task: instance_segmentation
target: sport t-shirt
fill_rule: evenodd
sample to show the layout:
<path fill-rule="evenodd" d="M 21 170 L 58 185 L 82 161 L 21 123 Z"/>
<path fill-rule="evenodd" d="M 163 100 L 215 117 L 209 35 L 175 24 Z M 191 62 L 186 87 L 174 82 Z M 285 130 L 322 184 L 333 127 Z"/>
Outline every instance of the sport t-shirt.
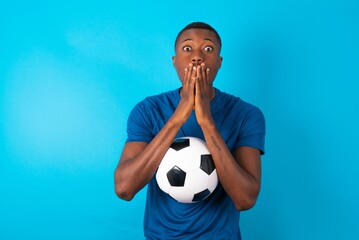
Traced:
<path fill-rule="evenodd" d="M 147 185 L 147 194 L 144 218 L 144 232 L 146 239 L 161 239 L 172 240 L 201 239 L 205 240 L 212 239 L 227 239 L 236 240 L 241 239 L 239 224 L 240 213 L 235 207 L 232 201 L 223 188 L 220 183 L 212 194 L 202 201 L 194 203 L 179 203 L 161 190 L 154 176 Z M 211 112 L 217 128 L 221 134 L 231 152 L 242 146 L 247 146 L 259 149 L 264 155 L 265 121 L 262 112 L 256 107 L 234 96 L 221 91 L 215 87 L 215 96 L 211 103 Z M 127 142 L 150 142 L 162 128 L 174 112 L 180 100 L 180 89 L 145 98 L 134 107 L 128 119 L 127 131 L 128 135 Z M 192 136 L 204 140 L 204 136 L 193 111 L 189 118 L 179 131 L 176 137 Z"/>

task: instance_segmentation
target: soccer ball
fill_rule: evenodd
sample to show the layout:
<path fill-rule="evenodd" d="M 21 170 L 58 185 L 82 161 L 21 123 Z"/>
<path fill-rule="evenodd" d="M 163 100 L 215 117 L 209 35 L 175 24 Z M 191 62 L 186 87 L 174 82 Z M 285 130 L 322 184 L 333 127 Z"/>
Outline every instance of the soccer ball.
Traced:
<path fill-rule="evenodd" d="M 200 201 L 209 196 L 215 189 L 218 183 L 218 179 L 217 174 L 213 160 L 205 142 L 200 139 L 192 137 L 185 137 L 175 139 L 163 158 L 156 173 L 156 180 L 160 189 L 179 202 L 186 203 L 192 203 Z"/>

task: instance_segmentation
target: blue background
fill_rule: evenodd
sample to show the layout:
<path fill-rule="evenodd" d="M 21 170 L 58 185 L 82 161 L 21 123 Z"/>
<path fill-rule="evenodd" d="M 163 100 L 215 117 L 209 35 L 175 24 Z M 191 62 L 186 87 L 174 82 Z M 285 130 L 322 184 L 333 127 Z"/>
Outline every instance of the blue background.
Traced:
<path fill-rule="evenodd" d="M 131 203 L 119 200 L 113 192 L 113 174 L 125 140 L 127 116 L 134 105 L 146 96 L 180 87 L 180 83 L 172 66 L 173 44 L 178 31 L 188 23 L 199 20 L 212 24 L 221 33 L 223 44 L 223 64 L 214 86 L 259 106 L 265 114 L 267 123 L 266 154 L 263 158 L 263 179 L 262 190 L 256 206 L 252 210 L 242 213 L 241 224 L 244 239 L 300 240 L 305 239 L 359 239 L 358 218 L 359 210 L 358 151 L 359 57 L 359 4 L 357 0 L 308 0 L 294 1 L 274 0 L 181 2 L 177 1 L 11 1 L 1 0 L 0 6 L 0 239 L 143 239 L 142 226 L 145 191 L 141 191 Z"/>

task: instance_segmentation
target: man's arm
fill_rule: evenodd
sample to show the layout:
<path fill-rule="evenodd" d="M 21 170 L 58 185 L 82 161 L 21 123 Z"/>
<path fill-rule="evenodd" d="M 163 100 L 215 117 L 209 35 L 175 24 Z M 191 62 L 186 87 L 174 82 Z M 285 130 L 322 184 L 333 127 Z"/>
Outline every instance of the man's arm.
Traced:
<path fill-rule="evenodd" d="M 257 149 L 249 147 L 240 147 L 236 149 L 233 155 L 229 150 L 222 137 L 214 125 L 207 127 L 203 127 L 205 138 L 215 164 L 217 173 L 220 181 L 223 187 L 234 203 L 235 207 L 239 210 L 246 210 L 253 207 L 257 199 L 260 190 L 261 176 L 261 166 L 260 151 Z"/>
<path fill-rule="evenodd" d="M 163 157 L 173 141 L 182 124 L 169 120 L 162 129 L 149 144 L 142 142 L 130 142 L 125 144 L 119 163 L 114 173 L 115 187 L 115 191 L 119 198 L 129 201 L 134 197 L 136 193 L 142 189 L 151 179 L 154 175 Z"/>
<path fill-rule="evenodd" d="M 212 89 L 209 83 L 208 70 L 205 70 L 205 66 L 201 65 L 197 70 L 195 105 L 196 118 L 204 134 L 205 140 L 214 161 L 219 179 L 223 187 L 234 203 L 238 210 L 245 210 L 254 206 L 260 190 L 261 172 L 260 150 L 249 147 L 238 147 L 233 154 L 231 153 L 216 126 L 211 113 L 210 105 L 211 93 Z"/>
<path fill-rule="evenodd" d="M 116 194 L 122 199 L 130 201 L 137 192 L 141 190 L 151 179 L 154 175 L 163 157 L 175 138 L 179 130 L 189 117 L 193 109 L 194 103 L 194 89 L 195 79 L 192 77 L 196 74 L 195 70 L 190 70 L 186 69 L 186 77 L 182 88 L 181 99 L 174 113 L 157 135 L 153 139 L 149 144 L 142 142 L 132 142 L 125 144 L 119 163 L 114 173 L 115 189 Z"/>

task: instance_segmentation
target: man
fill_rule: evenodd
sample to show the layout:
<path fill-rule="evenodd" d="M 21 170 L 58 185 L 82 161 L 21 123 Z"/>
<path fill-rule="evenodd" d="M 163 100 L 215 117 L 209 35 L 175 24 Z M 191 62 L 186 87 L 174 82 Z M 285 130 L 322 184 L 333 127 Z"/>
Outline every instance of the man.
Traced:
<path fill-rule="evenodd" d="M 239 213 L 254 206 L 260 190 L 261 174 L 261 162 L 260 157 L 264 152 L 265 123 L 263 115 L 258 108 L 212 86 L 222 62 L 221 52 L 221 40 L 216 30 L 206 23 L 195 22 L 188 25 L 179 33 L 175 42 L 175 55 L 172 60 L 183 87 L 176 90 L 149 97 L 137 104 L 130 114 L 128 122 L 128 137 L 115 173 L 115 190 L 120 199 L 131 200 L 144 186 L 148 185 L 145 215 L 144 220 L 144 230 L 146 239 L 241 239 L 239 224 Z M 159 189 L 154 176 L 163 157 L 175 138 L 184 136 L 191 136 L 201 138 L 206 142 L 215 164 L 219 180 L 219 184 L 214 192 L 207 198 L 199 203 L 187 204 L 177 202 Z"/>

